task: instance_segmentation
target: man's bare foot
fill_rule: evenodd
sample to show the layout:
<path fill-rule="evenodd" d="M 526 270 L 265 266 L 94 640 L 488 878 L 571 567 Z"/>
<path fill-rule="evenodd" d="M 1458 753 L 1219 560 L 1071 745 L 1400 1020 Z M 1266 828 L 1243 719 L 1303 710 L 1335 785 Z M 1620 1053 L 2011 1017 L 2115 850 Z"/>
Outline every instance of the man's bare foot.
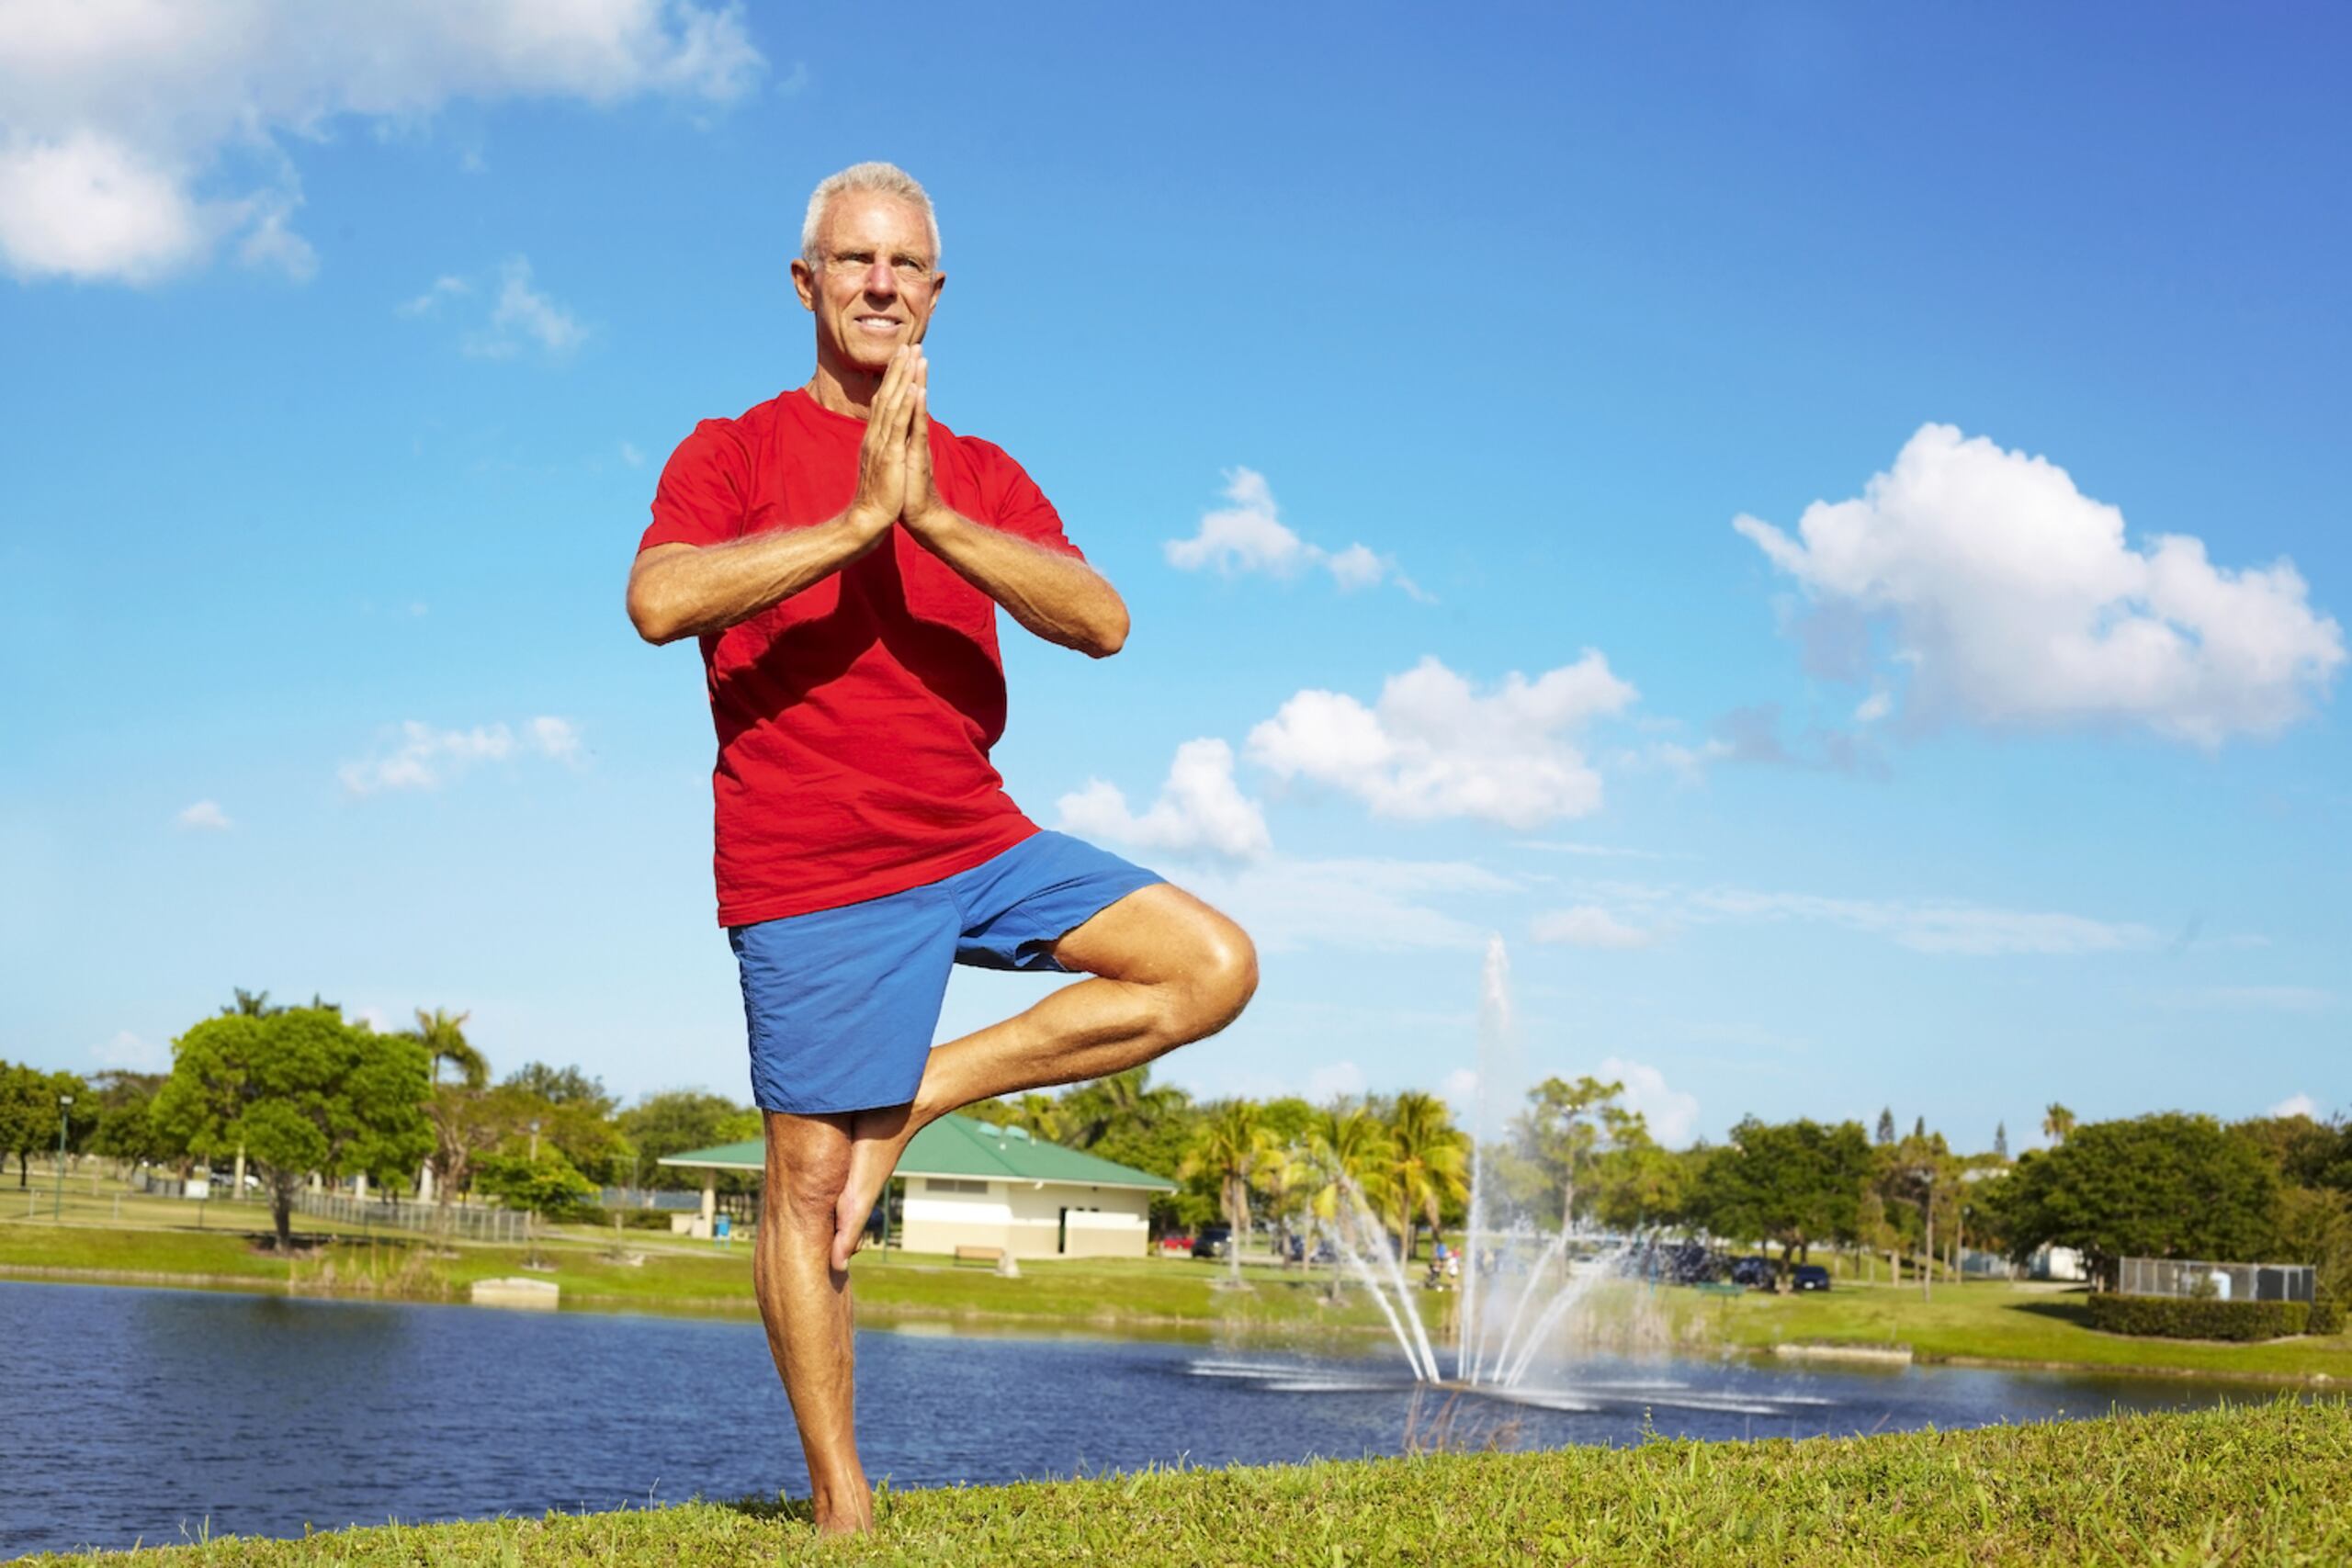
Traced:
<path fill-rule="evenodd" d="M 853 1121 L 849 1171 L 836 1208 L 836 1231 L 831 1250 L 831 1265 L 836 1272 L 846 1270 L 851 1255 L 861 1247 L 871 1213 L 916 1126 L 912 1104 L 859 1111 Z"/>

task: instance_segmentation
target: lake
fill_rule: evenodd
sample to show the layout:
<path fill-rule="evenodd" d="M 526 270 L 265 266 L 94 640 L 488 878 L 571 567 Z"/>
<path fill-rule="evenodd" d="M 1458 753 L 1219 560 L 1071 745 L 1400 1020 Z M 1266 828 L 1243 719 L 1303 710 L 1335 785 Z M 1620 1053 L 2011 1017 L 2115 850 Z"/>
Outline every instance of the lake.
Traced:
<path fill-rule="evenodd" d="M 807 1491 L 789 1413 L 756 1320 L 561 1313 L 0 1281 L 0 1407 L 9 1414 L 14 1448 L 0 1469 L 0 1555 L 232 1534 L 286 1536 L 356 1524 L 474 1517 Z M 869 1474 L 902 1488 L 1094 1473 L 1155 1463 L 1214 1466 L 1398 1453 L 1440 1404 L 1401 1384 L 1402 1361 L 1368 1342 L 1330 1357 L 1229 1344 L 983 1333 L 923 1325 L 859 1332 L 859 1431 Z M 1514 1447 L 1627 1443 L 1643 1431 L 1736 1439 L 1972 1426 L 2275 1397 L 2278 1390 L 2191 1382 L 1923 1367 L 1871 1370 L 1688 1359 L 1587 1360 L 1523 1404 L 1464 1401 L 1455 1414 L 1466 1425 L 1515 1422 Z"/>

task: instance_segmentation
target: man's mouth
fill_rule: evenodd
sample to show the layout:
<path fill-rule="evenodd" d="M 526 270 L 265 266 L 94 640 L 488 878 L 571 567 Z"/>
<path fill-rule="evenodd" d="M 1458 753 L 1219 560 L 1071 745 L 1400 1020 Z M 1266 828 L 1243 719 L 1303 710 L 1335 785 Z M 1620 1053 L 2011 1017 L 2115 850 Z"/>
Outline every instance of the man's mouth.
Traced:
<path fill-rule="evenodd" d="M 897 318 L 875 315 L 862 315 L 854 319 L 859 327 L 871 331 L 893 331 L 903 323 Z"/>

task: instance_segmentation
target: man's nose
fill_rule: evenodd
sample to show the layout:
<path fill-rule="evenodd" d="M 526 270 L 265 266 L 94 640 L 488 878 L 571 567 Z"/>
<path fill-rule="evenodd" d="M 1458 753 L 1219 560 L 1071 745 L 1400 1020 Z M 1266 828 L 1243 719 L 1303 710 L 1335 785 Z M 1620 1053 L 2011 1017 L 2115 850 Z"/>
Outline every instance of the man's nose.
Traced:
<path fill-rule="evenodd" d="M 895 273 L 891 265 L 884 259 L 877 257 L 866 269 L 862 279 L 862 289 L 868 295 L 893 299 L 898 292 Z"/>

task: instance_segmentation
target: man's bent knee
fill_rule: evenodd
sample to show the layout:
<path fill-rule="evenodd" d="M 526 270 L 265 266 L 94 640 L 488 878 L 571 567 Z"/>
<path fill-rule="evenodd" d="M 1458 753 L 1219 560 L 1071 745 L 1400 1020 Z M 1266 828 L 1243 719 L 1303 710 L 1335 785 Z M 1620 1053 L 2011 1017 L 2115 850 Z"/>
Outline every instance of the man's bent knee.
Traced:
<path fill-rule="evenodd" d="M 850 1175 L 850 1142 L 845 1120 L 806 1118 L 771 1111 L 768 1115 L 764 1213 L 773 1213 L 779 1224 L 795 1231 L 831 1236 L 835 1226 L 835 1210 Z"/>
<path fill-rule="evenodd" d="M 1240 927 L 1224 916 L 1204 908 L 1193 934 L 1198 950 L 1185 968 L 1181 985 L 1182 998 L 1172 1022 L 1179 1044 L 1220 1032 L 1238 1017 L 1254 994 L 1260 977 L 1255 945 Z"/>

